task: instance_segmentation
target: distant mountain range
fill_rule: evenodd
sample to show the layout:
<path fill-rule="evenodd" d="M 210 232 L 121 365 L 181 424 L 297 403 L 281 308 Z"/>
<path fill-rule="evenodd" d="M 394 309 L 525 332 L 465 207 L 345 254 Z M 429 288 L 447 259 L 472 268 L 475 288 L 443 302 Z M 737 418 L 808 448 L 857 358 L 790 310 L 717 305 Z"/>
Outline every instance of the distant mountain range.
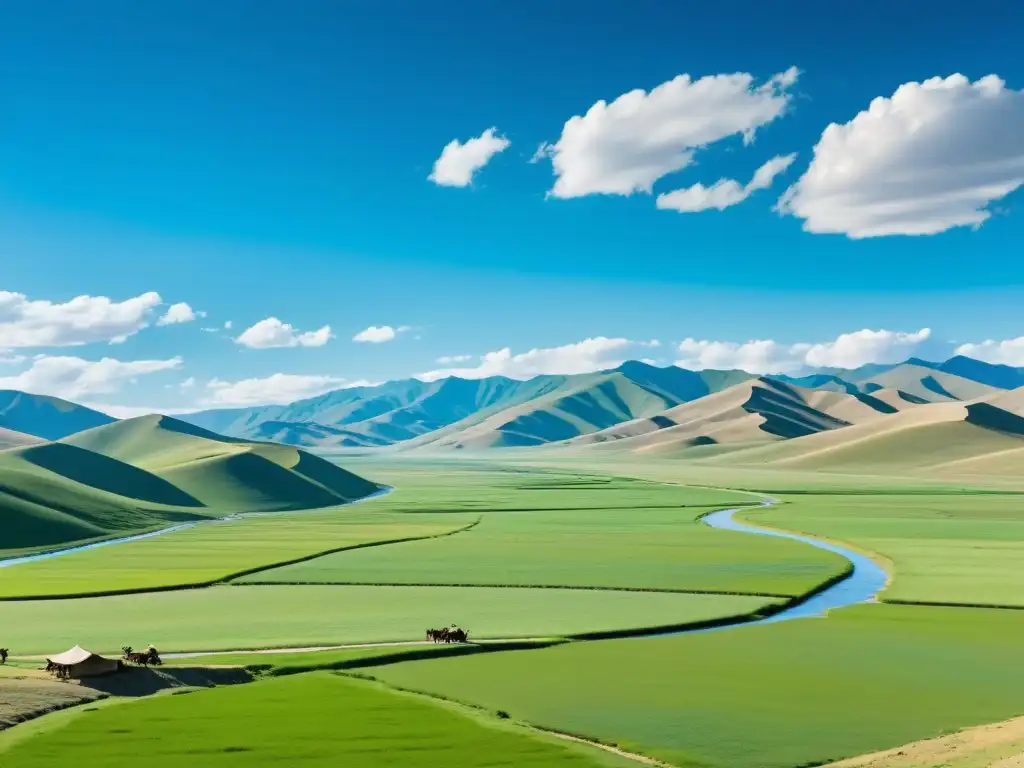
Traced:
<path fill-rule="evenodd" d="M 883 460 L 891 467 L 949 460 L 975 472 L 985 463 L 976 458 L 996 449 L 1007 452 L 999 466 L 1007 466 L 1024 435 L 1018 399 L 1024 401 L 1024 370 L 959 356 L 939 363 L 914 358 L 898 364 L 872 364 L 853 369 L 823 369 L 800 376 L 759 376 L 740 370 L 689 370 L 630 361 L 612 370 L 576 375 L 544 375 L 521 381 L 499 376 L 473 380 L 452 377 L 430 382 L 411 379 L 340 390 L 289 404 L 203 411 L 177 417 L 179 421 L 232 439 L 327 450 L 432 451 L 525 448 L 579 452 L 623 451 L 685 457 L 699 461 L 825 468 Z M 0 393 L 0 446 L 27 447 L 37 438 L 58 439 L 112 420 L 103 414 L 60 400 L 16 393 Z"/>

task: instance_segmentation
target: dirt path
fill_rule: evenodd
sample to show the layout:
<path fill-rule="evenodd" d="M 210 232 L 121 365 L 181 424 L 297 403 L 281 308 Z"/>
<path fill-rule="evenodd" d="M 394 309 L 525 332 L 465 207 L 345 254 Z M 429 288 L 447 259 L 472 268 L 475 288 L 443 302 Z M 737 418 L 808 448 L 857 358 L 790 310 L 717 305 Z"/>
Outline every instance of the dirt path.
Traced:
<path fill-rule="evenodd" d="M 947 736 L 910 743 L 897 748 L 861 756 L 830 764 L 826 768 L 931 768 L 936 765 L 945 768 L 1024 768 L 1024 716 L 1007 721 L 970 728 Z"/>
<path fill-rule="evenodd" d="M 677 768 L 672 765 L 640 754 L 628 752 L 613 746 L 575 736 L 561 732 L 537 727 L 528 724 L 526 727 L 556 738 L 590 746 L 642 764 L 659 768 Z"/>

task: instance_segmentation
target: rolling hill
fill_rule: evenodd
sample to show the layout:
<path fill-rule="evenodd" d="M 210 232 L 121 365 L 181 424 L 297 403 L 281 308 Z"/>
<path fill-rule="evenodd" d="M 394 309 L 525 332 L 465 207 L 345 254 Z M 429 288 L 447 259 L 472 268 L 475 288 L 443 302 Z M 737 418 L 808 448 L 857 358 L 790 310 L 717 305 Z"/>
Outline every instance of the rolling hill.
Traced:
<path fill-rule="evenodd" d="M 829 432 L 824 432 L 781 443 L 744 449 L 725 456 L 709 458 L 708 462 L 837 472 L 884 473 L 925 471 L 970 474 L 1002 473 L 1015 466 L 1017 472 L 1024 468 L 1024 417 L 1007 407 L 1024 405 L 1024 391 L 1015 390 L 967 402 L 942 402 L 909 408 L 901 412 Z"/>
<path fill-rule="evenodd" d="M 379 486 L 322 459 L 292 447 L 227 438 L 166 416 L 145 416 L 96 427 L 60 441 L 31 444 L 0 451 L 0 518 L 3 522 L 0 551 L 31 547 L 42 547 L 148 529 L 175 522 L 225 516 L 233 513 L 271 511 L 332 506 L 362 498 L 379 490 Z"/>
<path fill-rule="evenodd" d="M 792 439 L 875 419 L 896 412 L 896 408 L 870 395 L 852 395 L 842 391 L 808 389 L 767 377 L 760 377 L 733 386 L 714 394 L 666 410 L 651 417 L 629 421 L 567 441 L 566 445 L 600 445 L 605 449 L 647 451 L 673 451 L 688 447 L 724 444 L 745 444 Z"/>
<path fill-rule="evenodd" d="M 57 440 L 80 431 L 113 422 L 113 417 L 59 398 L 31 394 L 14 390 L 0 390 L 0 428 L 19 432 L 48 440 Z"/>
<path fill-rule="evenodd" d="M 660 368 L 633 361 L 611 371 L 569 377 L 565 384 L 546 395 L 495 413 L 478 413 L 448 427 L 409 442 L 404 448 L 475 448 L 536 446 L 561 441 L 596 432 L 633 419 L 651 417 L 681 403 L 700 399 L 734 382 L 750 378 L 750 374 L 739 371 L 710 371 L 696 372 L 674 367 Z"/>
<path fill-rule="evenodd" d="M 39 438 L 9 429 L 0 427 L 0 450 L 8 448 L 30 445 L 35 443 L 42 442 Z"/>

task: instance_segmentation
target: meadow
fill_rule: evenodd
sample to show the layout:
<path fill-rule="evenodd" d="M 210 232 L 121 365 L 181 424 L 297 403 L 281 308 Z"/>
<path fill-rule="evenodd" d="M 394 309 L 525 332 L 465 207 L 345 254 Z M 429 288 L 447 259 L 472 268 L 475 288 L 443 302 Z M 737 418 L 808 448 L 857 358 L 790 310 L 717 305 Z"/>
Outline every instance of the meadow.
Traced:
<path fill-rule="evenodd" d="M 412 516 L 373 510 L 374 499 L 359 507 L 259 515 L 221 522 L 211 522 L 153 537 L 7 567 L 0 567 L 0 599 L 12 598 L 77 595 L 179 587 L 211 583 L 251 570 L 341 548 L 448 533 L 472 524 L 476 518 L 455 516 Z"/>
<path fill-rule="evenodd" d="M 238 686 L 149 699 L 132 705 L 127 715 L 123 707 L 102 707 L 80 714 L 58 730 L 16 743 L 3 756 L 4 765 L 13 768 L 51 766 L 72 756 L 83 765 L 132 766 L 177 767 L 185 763 L 227 766 L 292 765 L 335 765 L 376 767 L 381 765 L 512 766 L 530 765 L 539 768 L 590 768 L 624 766 L 628 762 L 588 746 L 565 742 L 448 705 L 386 690 L 361 681 L 322 672 Z"/>
<path fill-rule="evenodd" d="M 895 577 L 881 599 L 897 601 L 978 605 L 1008 605 L 1024 607 L 1024 498 L 1018 495 L 963 494 L 955 495 L 890 495 L 884 493 L 867 495 L 824 495 L 783 497 L 787 503 L 768 509 L 745 510 L 740 516 L 749 521 L 844 541 L 888 560 Z"/>
<path fill-rule="evenodd" d="M 311 586 L 223 586 L 204 589 L 55 601 L 13 601 L 0 604 L 4 643 L 21 655 L 52 653 L 77 643 L 96 652 L 118 651 L 124 644 L 142 647 L 151 642 L 163 651 L 200 651 L 398 641 L 423 641 L 426 628 L 459 623 L 477 639 L 546 637 L 681 624 L 755 612 L 773 601 L 758 597 L 588 590 L 435 587 Z"/>
<path fill-rule="evenodd" d="M 599 587 L 799 596 L 845 570 L 846 559 L 793 541 L 761 538 L 712 529 L 696 520 L 706 509 L 623 508 L 570 511 L 511 512 L 484 514 L 480 524 L 458 535 L 370 549 L 348 551 L 254 574 L 239 581 L 266 583 L 439 584 Z"/>
<path fill-rule="evenodd" d="M 449 697 L 490 709 L 500 709 L 531 724 L 586 735 L 683 766 L 717 766 L 733 768 L 780 768 L 821 763 L 1024 713 L 1024 670 L 1019 661 L 1024 612 L 986 609 L 882 605 L 866 605 L 836 611 L 826 619 L 809 619 L 685 635 L 566 644 L 543 649 L 400 663 L 364 671 L 390 684 Z"/>

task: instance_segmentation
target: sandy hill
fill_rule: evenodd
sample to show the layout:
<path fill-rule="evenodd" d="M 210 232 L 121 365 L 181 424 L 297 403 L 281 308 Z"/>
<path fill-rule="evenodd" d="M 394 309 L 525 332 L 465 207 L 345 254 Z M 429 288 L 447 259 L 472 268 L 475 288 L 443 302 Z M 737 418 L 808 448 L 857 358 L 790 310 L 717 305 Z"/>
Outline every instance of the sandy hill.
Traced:
<path fill-rule="evenodd" d="M 666 410 L 647 418 L 637 419 L 567 441 L 568 446 L 599 445 L 605 448 L 639 451 L 672 451 L 683 447 L 741 443 L 759 443 L 797 438 L 821 432 L 843 428 L 850 424 L 874 420 L 896 412 L 897 408 L 869 395 L 849 394 L 844 391 L 808 389 L 767 377 L 761 377 L 735 385 L 717 393 Z"/>
<path fill-rule="evenodd" d="M 147 416 L 99 426 L 57 442 L 44 442 L 0 451 L 0 514 L 4 523 L 4 549 L 45 546 L 161 526 L 169 522 L 223 516 L 227 514 L 331 506 L 357 499 L 379 490 L 377 485 L 296 448 L 226 438 L 165 416 Z"/>
<path fill-rule="evenodd" d="M 966 472 L 995 472 L 994 458 L 999 457 L 1001 471 L 1024 455 L 1024 419 L 1017 411 L 1024 411 L 1024 390 L 1001 392 L 967 402 L 949 401 L 917 405 L 885 417 L 768 446 L 754 447 L 707 460 L 713 463 L 771 466 L 844 472 L 941 471 L 943 467 L 959 469 Z"/>

